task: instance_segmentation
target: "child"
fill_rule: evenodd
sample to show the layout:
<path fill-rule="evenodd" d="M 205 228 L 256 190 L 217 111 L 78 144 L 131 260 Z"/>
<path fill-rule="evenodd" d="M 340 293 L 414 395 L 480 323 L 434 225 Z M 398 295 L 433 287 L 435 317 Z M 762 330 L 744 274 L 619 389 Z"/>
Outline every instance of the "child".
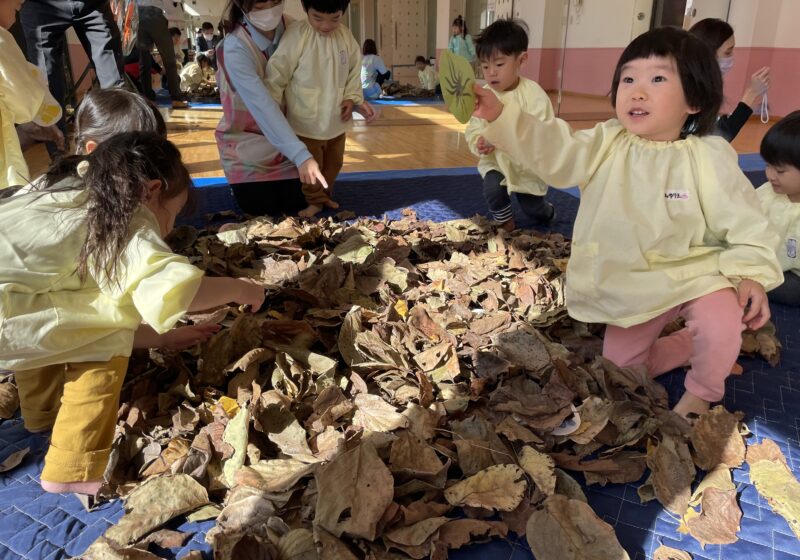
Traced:
<path fill-rule="evenodd" d="M 570 315 L 579 321 L 607 324 L 603 355 L 621 367 L 646 364 L 652 377 L 690 363 L 685 383 L 687 390 L 673 410 L 685 417 L 701 414 L 723 397 L 725 381 L 739 353 L 743 324 L 757 329 L 770 318 L 765 291 L 782 283 L 782 273 L 774 249 L 778 238 L 760 207 L 755 191 L 739 168 L 736 153 L 724 139 L 711 135 L 722 98 L 721 73 L 711 50 L 697 38 L 678 28 L 657 28 L 639 36 L 623 52 L 613 77 L 612 102 L 618 118 L 599 124 L 593 129 L 573 133 L 566 122 L 556 118 L 542 121 L 513 105 L 504 106 L 490 90 L 476 87 L 477 103 L 476 115 L 491 122 L 483 134 L 488 141 L 518 161 L 527 161 L 549 184 L 560 187 L 579 184 L 581 195 L 567 275 L 567 303 Z M 680 315 L 687 320 L 687 328 L 659 340 L 661 328 Z"/>
<path fill-rule="evenodd" d="M 433 91 L 437 94 L 441 94 L 441 90 L 437 73 L 431 65 L 430 60 L 421 55 L 416 57 L 415 64 L 418 71 L 418 75 L 422 89 Z"/>
<path fill-rule="evenodd" d="M 0 0 L 0 191 L 11 186 L 25 185 L 30 179 L 27 165 L 24 158 L 20 141 L 25 144 L 37 140 L 54 140 L 59 144 L 63 144 L 63 136 L 55 126 L 61 118 L 61 109 L 58 103 L 49 92 L 45 78 L 36 66 L 29 64 L 8 29 L 14 24 L 17 12 L 22 7 L 22 0 Z M 34 123 L 21 127 L 19 135 L 14 124 Z"/>
<path fill-rule="evenodd" d="M 362 54 L 361 79 L 364 98 L 369 99 L 377 99 L 381 96 L 382 90 L 381 86 L 385 81 L 391 77 L 391 71 L 387 70 L 383 59 L 378 55 L 377 46 L 373 39 L 366 39 L 362 48 Z"/>
<path fill-rule="evenodd" d="M 231 303 L 246 304 L 257 310 L 264 301 L 264 289 L 244 279 L 207 278 L 185 258 L 172 253 L 163 241 L 190 194 L 191 180 L 174 145 L 155 133 L 122 133 L 105 142 L 67 171 L 64 166 L 49 174 L 41 190 L 9 199 L 0 205 L 0 228 L 3 232 L 0 279 L 0 368 L 14 370 L 25 427 L 33 432 L 54 428 L 40 481 L 44 491 L 94 494 L 99 489 L 113 439 L 120 391 L 133 347 L 182 347 L 207 338 L 215 329 L 170 330 L 184 313 Z"/>
<path fill-rule="evenodd" d="M 548 186 L 524 164 L 511 159 L 507 153 L 495 151 L 494 147 L 486 141 L 482 134 L 488 123 L 484 120 L 473 117 L 464 132 L 471 151 L 480 157 L 478 168 L 483 178 L 483 192 L 492 217 L 500 227 L 512 232 L 516 227 L 512 212 L 510 192 L 515 192 L 525 214 L 540 223 L 549 223 L 556 213 L 553 205 L 545 201 Z M 476 41 L 476 49 L 487 85 L 498 97 L 504 105 L 512 104 L 542 120 L 551 119 L 555 116 L 548 96 L 537 83 L 520 76 L 520 68 L 527 60 L 528 34 L 520 24 L 510 20 L 498 20 L 482 31 Z"/>
<path fill-rule="evenodd" d="M 198 54 L 195 61 L 187 64 L 180 73 L 181 86 L 181 90 L 186 93 L 196 93 L 201 87 L 214 82 L 214 72 L 210 60 L 206 55 Z"/>
<path fill-rule="evenodd" d="M 347 129 L 350 125 L 354 108 L 364 102 L 361 84 L 361 51 L 351 31 L 342 25 L 342 19 L 350 0 L 302 0 L 302 5 L 308 16 L 307 20 L 295 22 L 287 29 L 280 46 L 268 63 L 268 87 L 275 101 L 286 104 L 288 122 L 319 164 L 328 186 L 328 191 L 319 183 L 301 185 L 308 206 L 298 214 L 303 217 L 312 217 L 325 208 L 338 208 L 338 204 L 329 197 L 343 162 Z"/>
<path fill-rule="evenodd" d="M 766 172 L 769 182 L 757 189 L 757 193 L 770 222 L 778 231 L 780 238 L 777 253 L 784 272 L 785 283 L 768 293 L 772 302 L 793 306 L 800 306 L 800 261 L 798 257 L 798 241 L 800 241 L 800 111 L 795 111 L 774 125 L 767 133 L 761 143 L 760 151 L 763 158 L 767 163 Z"/>
<path fill-rule="evenodd" d="M 452 22 L 451 35 L 452 35 L 449 43 L 448 50 L 466 59 L 471 63 L 474 64 L 477 58 L 474 43 L 472 38 L 469 34 L 463 17 L 460 15 Z"/>

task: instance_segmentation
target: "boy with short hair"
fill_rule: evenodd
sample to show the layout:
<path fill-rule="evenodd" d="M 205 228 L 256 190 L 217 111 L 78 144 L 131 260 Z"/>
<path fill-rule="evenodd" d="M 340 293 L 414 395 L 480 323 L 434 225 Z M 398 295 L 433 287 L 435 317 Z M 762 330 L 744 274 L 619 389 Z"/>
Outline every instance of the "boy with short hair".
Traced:
<path fill-rule="evenodd" d="M 553 205 L 544 200 L 548 187 L 540 178 L 520 162 L 514 161 L 505 152 L 496 152 L 494 146 L 485 140 L 482 134 L 487 125 L 485 120 L 473 117 L 464 131 L 471 151 L 480 157 L 478 168 L 483 177 L 484 195 L 492 217 L 500 227 L 512 232 L 516 227 L 512 212 L 510 193 L 514 192 L 525 214 L 542 224 L 550 223 L 556 214 Z M 500 20 L 485 28 L 475 41 L 476 51 L 487 84 L 486 88 L 493 90 L 504 105 L 516 104 L 524 111 L 544 120 L 555 118 L 550 100 L 545 92 L 536 82 L 520 76 L 520 68 L 527 60 L 528 34 L 521 24 L 511 20 Z"/>
<path fill-rule="evenodd" d="M 267 85 L 275 101 L 286 105 L 287 119 L 300 140 L 305 143 L 315 160 L 319 162 L 323 174 L 331 190 L 343 164 L 347 128 L 351 125 L 353 109 L 364 102 L 361 84 L 361 48 L 349 29 L 342 25 L 342 19 L 350 0 L 301 0 L 308 18 L 290 25 L 283 36 L 279 47 L 269 60 Z M 325 207 L 336 209 L 339 205 L 330 198 L 330 193 L 318 182 L 314 184 L 303 184 L 302 188 L 308 207 L 298 214 L 303 217 L 313 217 Z"/>
<path fill-rule="evenodd" d="M 776 252 L 784 272 L 784 283 L 768 293 L 770 302 L 793 306 L 800 306 L 800 257 L 798 257 L 798 243 L 800 243 L 800 111 L 795 111 L 781 120 L 768 131 L 761 143 L 760 150 L 761 155 L 767 164 L 766 171 L 768 182 L 757 189 L 757 193 L 770 222 L 780 235 L 781 243 Z"/>

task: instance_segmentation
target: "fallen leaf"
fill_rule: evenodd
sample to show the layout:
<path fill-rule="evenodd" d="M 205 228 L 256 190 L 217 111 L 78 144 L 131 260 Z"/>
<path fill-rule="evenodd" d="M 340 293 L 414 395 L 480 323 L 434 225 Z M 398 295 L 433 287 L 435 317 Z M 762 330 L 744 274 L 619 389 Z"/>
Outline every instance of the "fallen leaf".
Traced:
<path fill-rule="evenodd" d="M 700 469 L 711 470 L 720 464 L 724 464 L 731 468 L 738 468 L 745 461 L 745 444 L 739 427 L 741 420 L 741 415 L 734 415 L 726 410 L 721 406 L 717 406 L 701 416 L 694 425 L 691 434 L 691 440 L 695 453 L 695 462 Z"/>
<path fill-rule="evenodd" d="M 748 463 L 750 467 L 750 478 L 761 496 L 768 502 L 774 511 L 785 519 L 797 538 L 800 539 L 800 483 L 793 475 L 786 464 L 785 460 L 754 460 L 765 455 L 774 455 L 776 450 L 769 445 L 762 444 L 762 452 L 754 451 L 752 455 L 748 452 Z M 751 463 L 752 458 L 755 462 Z"/>
<path fill-rule="evenodd" d="M 12 418 L 15 414 L 19 407 L 19 400 L 17 387 L 13 382 L 6 382 L 0 383 L 0 420 Z"/>
<path fill-rule="evenodd" d="M 772 439 L 765 438 L 759 443 L 747 446 L 746 455 L 747 462 L 751 465 L 763 460 L 787 464 L 786 458 L 776 443 Z"/>
<path fill-rule="evenodd" d="M 495 537 L 506 537 L 508 532 L 507 526 L 503 522 L 466 519 L 458 519 L 456 520 L 451 520 L 440 528 L 437 540 L 441 542 L 449 549 L 458 549 L 465 545 L 486 542 Z"/>
<path fill-rule="evenodd" d="M 224 462 L 222 474 L 229 487 L 233 486 L 235 482 L 234 478 L 235 474 L 245 463 L 250 415 L 247 409 L 241 409 L 236 415 L 228 424 L 225 429 L 222 440 L 233 447 L 234 451 L 233 455 Z"/>
<path fill-rule="evenodd" d="M 353 425 L 358 426 L 371 431 L 382 432 L 389 432 L 408 425 L 407 419 L 379 396 L 368 394 L 360 394 L 355 397 L 354 402 L 356 408 L 356 412 L 353 419 Z"/>
<path fill-rule="evenodd" d="M 511 511 L 519 505 L 527 488 L 524 471 L 515 465 L 496 465 L 482 471 L 470 477 L 447 488 L 444 492 L 445 499 L 453 506 L 469 506 L 502 511 Z"/>
<path fill-rule="evenodd" d="M 535 486 L 547 496 L 553 495 L 555 491 L 557 481 L 555 471 L 555 464 L 553 460 L 550 456 L 540 452 L 531 447 L 527 446 L 522 449 L 519 455 L 519 463 L 523 470 L 533 479 Z"/>
<path fill-rule="evenodd" d="M 526 534 L 528 542 L 537 560 L 629 560 L 629 556 L 619 543 L 612 527 L 603 521 L 596 515 L 588 504 L 559 495 L 553 495 L 544 501 L 544 508 L 533 513 L 528 522 Z"/>
<path fill-rule="evenodd" d="M 235 482 L 240 485 L 257 488 L 266 492 L 279 492 L 287 490 L 294 486 L 303 478 L 312 474 L 316 466 L 294 459 L 271 459 L 240 468 L 235 474 Z"/>
<path fill-rule="evenodd" d="M 701 503 L 701 514 L 688 518 L 686 523 L 690 534 L 704 547 L 709 544 L 721 545 L 735 543 L 738 539 L 736 534 L 740 529 L 740 522 L 742 514 L 737 502 L 735 490 L 720 490 L 714 487 L 710 487 L 705 489 Z"/>
<path fill-rule="evenodd" d="M 319 558 L 312 532 L 306 529 L 293 529 L 281 537 L 277 544 L 279 556 L 279 560 L 316 560 Z"/>
<path fill-rule="evenodd" d="M 656 497 L 666 509 L 678 515 L 683 515 L 687 508 L 691 494 L 691 486 L 696 474 L 687 443 L 671 436 L 664 435 L 653 452 L 648 454 L 647 463 L 652 472 L 649 482 L 653 486 Z"/>
<path fill-rule="evenodd" d="M 692 556 L 687 552 L 683 551 L 660 544 L 659 548 L 654 551 L 653 560 L 692 560 Z"/>
<path fill-rule="evenodd" d="M 24 458 L 30 451 L 30 447 L 27 447 L 11 454 L 4 459 L 0 464 L 0 473 L 6 472 L 11 470 L 17 467 L 21 463 Z"/>

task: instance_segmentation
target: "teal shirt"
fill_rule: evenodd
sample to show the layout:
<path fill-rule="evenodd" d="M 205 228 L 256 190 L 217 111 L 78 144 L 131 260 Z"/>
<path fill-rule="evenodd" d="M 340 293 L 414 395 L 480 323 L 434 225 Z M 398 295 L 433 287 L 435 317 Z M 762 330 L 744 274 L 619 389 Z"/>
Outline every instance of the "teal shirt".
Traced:
<path fill-rule="evenodd" d="M 476 53 L 472 37 L 468 34 L 465 39 L 462 35 L 456 35 L 451 37 L 448 49 L 455 54 L 463 57 L 472 63 L 476 60 Z"/>

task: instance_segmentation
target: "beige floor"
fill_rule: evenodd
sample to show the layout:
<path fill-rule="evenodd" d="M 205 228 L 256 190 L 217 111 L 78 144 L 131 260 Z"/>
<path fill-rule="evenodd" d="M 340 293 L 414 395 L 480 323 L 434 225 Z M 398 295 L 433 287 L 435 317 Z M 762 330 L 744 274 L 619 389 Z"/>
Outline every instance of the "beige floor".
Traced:
<path fill-rule="evenodd" d="M 379 106 L 380 116 L 372 125 L 356 123 L 347 140 L 344 172 L 463 167 L 475 165 L 476 159 L 468 150 L 463 134 L 464 127 L 440 105 L 407 107 Z M 179 110 L 163 109 L 168 120 L 169 138 L 181 149 L 185 162 L 194 177 L 218 177 L 223 175 L 214 138 L 214 131 L 222 110 Z M 770 125 L 764 125 L 754 119 L 747 124 L 732 145 L 741 153 L 757 152 L 760 142 Z M 36 176 L 47 167 L 47 154 L 39 145 L 27 153 L 32 175 Z M 563 108 L 577 111 L 571 114 L 581 118 L 601 106 L 597 100 L 590 100 L 581 105 L 579 100 L 571 100 Z M 598 120 L 570 120 L 567 113 L 567 118 L 573 127 L 579 129 L 592 127 Z"/>

